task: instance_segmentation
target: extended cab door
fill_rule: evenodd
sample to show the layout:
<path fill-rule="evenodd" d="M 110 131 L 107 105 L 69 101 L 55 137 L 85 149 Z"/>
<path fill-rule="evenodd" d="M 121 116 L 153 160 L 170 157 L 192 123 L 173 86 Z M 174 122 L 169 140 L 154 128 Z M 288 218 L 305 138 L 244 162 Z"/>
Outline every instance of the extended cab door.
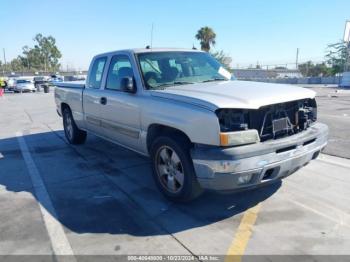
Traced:
<path fill-rule="evenodd" d="M 85 117 L 86 129 L 91 131 L 97 134 L 101 134 L 100 106 L 103 101 L 101 92 L 100 88 L 101 88 L 104 73 L 106 66 L 107 60 L 107 56 L 102 56 L 104 57 L 99 57 L 95 58 L 90 67 L 86 85 L 86 87 L 83 92 L 83 108 Z"/>
<path fill-rule="evenodd" d="M 107 103 L 101 105 L 100 109 L 101 115 L 101 124 L 104 135 L 112 140 L 125 146 L 139 151 L 141 147 L 140 136 L 140 116 L 139 97 L 138 93 L 130 93 L 122 90 L 121 85 L 121 80 L 126 77 L 130 77 L 134 78 L 134 70 L 129 55 L 121 53 L 112 56 L 111 61 L 108 68 L 105 86 L 101 91 Z"/>

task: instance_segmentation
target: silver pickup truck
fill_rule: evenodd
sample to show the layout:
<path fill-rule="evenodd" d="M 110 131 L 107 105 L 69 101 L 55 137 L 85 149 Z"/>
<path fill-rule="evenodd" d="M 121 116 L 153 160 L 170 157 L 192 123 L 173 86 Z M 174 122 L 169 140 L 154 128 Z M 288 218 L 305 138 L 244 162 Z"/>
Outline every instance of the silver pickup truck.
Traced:
<path fill-rule="evenodd" d="M 87 131 L 146 156 L 150 156 L 154 179 L 160 190 L 171 200 L 188 201 L 199 195 L 203 189 L 210 189 L 226 191 L 253 187 L 286 177 L 316 158 L 327 143 L 328 129 L 326 125 L 317 122 L 317 109 L 314 91 L 294 86 L 251 82 L 234 80 L 230 73 L 207 53 L 194 50 L 162 49 L 150 49 L 146 48 L 111 52 L 98 55 L 93 58 L 86 82 L 65 82 L 56 84 L 55 97 L 58 115 L 62 116 L 66 138 L 72 145 L 85 143 Z"/>

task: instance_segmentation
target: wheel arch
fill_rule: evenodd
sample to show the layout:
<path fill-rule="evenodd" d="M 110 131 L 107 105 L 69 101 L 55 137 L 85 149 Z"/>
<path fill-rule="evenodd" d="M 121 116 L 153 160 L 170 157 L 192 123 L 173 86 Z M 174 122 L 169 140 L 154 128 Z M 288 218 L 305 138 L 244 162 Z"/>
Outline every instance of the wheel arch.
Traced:
<path fill-rule="evenodd" d="M 61 105 L 61 109 L 62 115 L 64 110 L 64 109 L 69 108 L 67 109 L 71 110 L 70 106 L 66 103 L 62 102 Z"/>
<path fill-rule="evenodd" d="M 148 152 L 150 152 L 150 149 L 153 142 L 157 137 L 161 136 L 165 136 L 170 137 L 176 140 L 180 140 L 185 143 L 191 147 L 193 146 L 193 144 L 190 139 L 188 135 L 183 131 L 177 128 L 172 127 L 167 125 L 159 124 L 154 124 L 156 123 L 149 125 L 148 129 L 147 130 L 147 134 L 146 143 Z"/>

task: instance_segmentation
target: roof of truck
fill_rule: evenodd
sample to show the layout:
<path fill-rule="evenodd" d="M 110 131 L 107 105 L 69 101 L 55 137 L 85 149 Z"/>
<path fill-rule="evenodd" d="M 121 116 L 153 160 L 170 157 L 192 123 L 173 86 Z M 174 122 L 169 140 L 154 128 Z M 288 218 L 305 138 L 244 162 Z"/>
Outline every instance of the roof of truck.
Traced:
<path fill-rule="evenodd" d="M 134 52 L 135 53 L 155 52 L 164 52 L 175 51 L 192 52 L 203 52 L 201 51 L 196 49 L 174 48 L 139 48 L 137 49 L 131 49 L 130 51 Z"/>
<path fill-rule="evenodd" d="M 189 52 L 203 52 L 203 51 L 195 49 L 177 48 L 135 48 L 133 49 L 129 49 L 117 50 L 104 53 L 97 55 L 99 56 L 104 55 L 108 55 L 112 54 L 116 52 L 125 52 L 137 53 L 141 53 L 160 52 L 170 52 L 174 51 Z"/>

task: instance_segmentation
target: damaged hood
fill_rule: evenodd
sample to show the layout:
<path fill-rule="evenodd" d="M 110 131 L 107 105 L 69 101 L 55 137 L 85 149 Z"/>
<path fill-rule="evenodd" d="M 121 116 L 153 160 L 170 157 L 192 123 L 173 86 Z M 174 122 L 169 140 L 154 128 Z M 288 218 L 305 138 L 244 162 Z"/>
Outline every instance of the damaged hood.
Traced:
<path fill-rule="evenodd" d="M 222 81 L 220 82 L 216 82 L 200 83 L 185 85 L 170 87 L 163 90 L 152 90 L 150 95 L 192 104 L 207 108 L 214 111 L 220 108 L 255 109 L 257 109 L 263 106 L 308 98 L 314 98 L 316 93 L 308 89 L 296 86 L 280 84 L 276 84 L 245 81 Z"/>

